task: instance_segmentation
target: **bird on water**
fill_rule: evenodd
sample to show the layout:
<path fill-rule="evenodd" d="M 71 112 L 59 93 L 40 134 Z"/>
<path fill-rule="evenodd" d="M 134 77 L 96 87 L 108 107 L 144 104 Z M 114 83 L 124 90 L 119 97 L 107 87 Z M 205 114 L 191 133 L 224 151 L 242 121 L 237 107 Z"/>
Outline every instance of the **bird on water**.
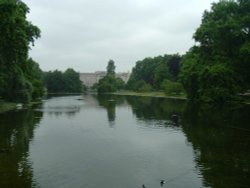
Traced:
<path fill-rule="evenodd" d="M 166 182 L 164 181 L 166 180 L 161 180 L 160 183 L 162 187 Z"/>

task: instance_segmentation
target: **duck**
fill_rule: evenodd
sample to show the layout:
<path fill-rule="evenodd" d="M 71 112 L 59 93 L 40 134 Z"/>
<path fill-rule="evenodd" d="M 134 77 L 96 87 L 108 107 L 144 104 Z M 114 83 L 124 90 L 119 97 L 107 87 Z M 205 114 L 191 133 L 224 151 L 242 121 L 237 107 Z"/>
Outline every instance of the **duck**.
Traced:
<path fill-rule="evenodd" d="M 166 180 L 161 180 L 160 183 L 162 187 L 166 182 L 164 181 Z"/>

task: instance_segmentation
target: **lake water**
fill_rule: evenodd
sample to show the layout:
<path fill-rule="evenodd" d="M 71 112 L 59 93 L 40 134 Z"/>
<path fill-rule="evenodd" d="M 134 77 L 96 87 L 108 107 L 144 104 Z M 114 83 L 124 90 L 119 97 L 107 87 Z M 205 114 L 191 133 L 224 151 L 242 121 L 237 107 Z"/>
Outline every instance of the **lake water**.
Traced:
<path fill-rule="evenodd" d="M 50 188 L 141 188 L 143 184 L 148 188 L 161 188 L 160 182 L 163 178 L 166 182 L 162 187 L 179 188 L 199 188 L 203 187 L 220 188 L 245 188 L 250 187 L 250 106 L 239 106 L 215 107 L 190 105 L 183 101 L 145 97 L 131 97 L 104 95 L 99 96 L 88 95 L 84 96 L 72 96 L 52 97 L 46 100 L 40 105 L 25 109 L 0 114 L 0 188 L 27 188 L 31 187 Z"/>

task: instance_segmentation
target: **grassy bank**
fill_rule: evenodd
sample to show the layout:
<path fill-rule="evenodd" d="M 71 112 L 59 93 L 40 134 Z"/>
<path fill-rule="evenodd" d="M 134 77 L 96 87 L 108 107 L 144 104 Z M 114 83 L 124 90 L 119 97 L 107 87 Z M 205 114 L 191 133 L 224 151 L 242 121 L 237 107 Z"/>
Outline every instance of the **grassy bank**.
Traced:
<path fill-rule="evenodd" d="M 0 113 L 6 112 L 12 110 L 14 110 L 16 107 L 16 103 L 10 103 L 8 102 L 0 101 Z"/>
<path fill-rule="evenodd" d="M 17 108 L 17 103 L 10 102 L 0 101 L 0 113 L 8 112 L 9 111 L 13 110 Z M 36 100 L 38 101 L 33 101 L 26 104 L 25 103 L 25 107 L 31 107 L 35 105 L 43 103 L 42 102 L 42 100 Z"/>
<path fill-rule="evenodd" d="M 185 95 L 167 95 L 163 92 L 142 92 L 126 91 L 121 91 L 117 92 L 111 94 L 118 95 L 133 96 L 141 96 L 154 97 L 165 98 L 178 99 L 185 100 L 187 99 Z"/>

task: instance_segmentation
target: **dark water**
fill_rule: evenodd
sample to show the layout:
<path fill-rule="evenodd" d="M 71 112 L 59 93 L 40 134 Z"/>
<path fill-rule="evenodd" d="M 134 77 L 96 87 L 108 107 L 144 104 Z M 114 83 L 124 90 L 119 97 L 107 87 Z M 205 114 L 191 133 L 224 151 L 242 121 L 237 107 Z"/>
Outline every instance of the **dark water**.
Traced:
<path fill-rule="evenodd" d="M 36 106 L 31 109 L 27 109 L 0 114 L 0 188 L 27 188 L 31 187 L 52 188 L 141 188 L 143 183 L 148 188 L 154 188 L 161 187 L 159 180 L 163 179 L 167 181 L 162 187 L 179 188 L 198 188 L 202 187 L 223 188 L 239 188 L 250 187 L 250 106 L 234 106 L 220 107 L 198 106 L 189 105 L 184 101 L 179 101 L 144 97 L 92 96 L 69 96 L 65 97 L 56 97 L 45 100 L 41 106 Z"/>

